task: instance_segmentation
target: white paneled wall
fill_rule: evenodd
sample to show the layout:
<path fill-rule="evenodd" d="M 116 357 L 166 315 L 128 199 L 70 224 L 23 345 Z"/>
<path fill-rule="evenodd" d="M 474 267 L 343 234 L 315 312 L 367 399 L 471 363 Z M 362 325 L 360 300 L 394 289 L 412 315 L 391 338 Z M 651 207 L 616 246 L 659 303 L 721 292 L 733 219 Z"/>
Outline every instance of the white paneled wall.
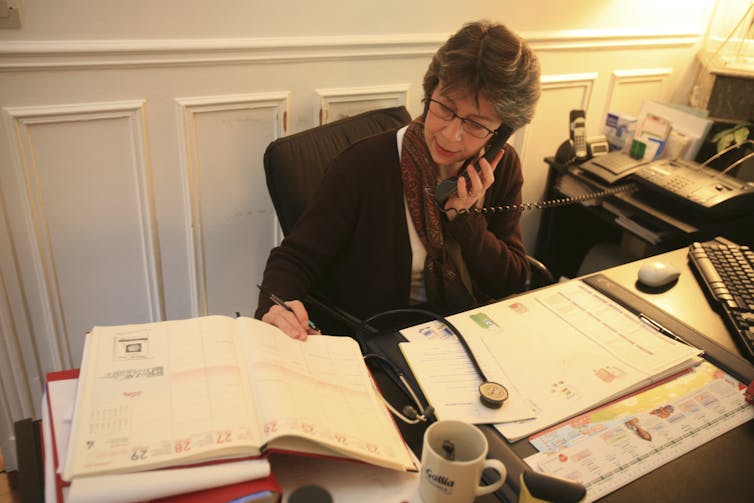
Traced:
<path fill-rule="evenodd" d="M 127 6 L 157 15 L 171 7 L 173 15 L 161 24 L 119 7 L 117 21 L 99 2 L 67 1 L 65 12 L 27 2 L 23 30 L 0 32 L 0 385 L 0 447 L 8 467 L 15 466 L 12 421 L 25 417 L 39 417 L 45 372 L 79 365 L 85 333 L 94 324 L 125 324 L 210 314 L 252 314 L 267 253 L 281 239 L 264 179 L 261 155 L 274 138 L 376 107 L 406 105 L 413 116 L 421 112 L 421 79 L 433 52 L 463 21 L 485 17 L 504 21 L 530 41 L 542 60 L 544 93 L 534 121 L 511 138 L 524 163 L 524 200 L 540 200 L 547 175 L 544 157 L 552 155 L 568 134 L 567 119 L 570 109 L 586 109 L 589 135 L 599 134 L 606 110 L 636 114 L 645 98 L 684 101 L 688 78 L 710 6 L 703 2 L 682 2 L 690 17 L 646 24 L 642 11 L 627 20 L 623 3 L 582 0 L 578 10 L 553 1 L 530 2 L 526 8 L 504 1 L 505 15 L 496 15 L 500 2 L 484 0 L 466 6 L 440 2 L 386 2 L 384 16 L 348 14 L 353 2 L 325 1 L 343 7 L 315 24 L 283 16 L 279 6 L 254 7 L 252 2 L 199 2 L 185 13 L 180 2 L 131 2 Z M 540 215 L 530 211 L 522 218 L 527 246 L 533 250 Z M 416 22 L 392 22 L 399 4 Z M 220 18 L 216 8 L 229 9 Z M 611 19 L 616 29 L 603 26 Z"/>
<path fill-rule="evenodd" d="M 672 68 L 641 68 L 632 70 L 620 69 L 615 69 L 611 72 L 608 93 L 602 115 L 603 118 L 610 110 L 636 110 L 636 104 L 648 99 L 662 99 L 666 94 L 669 79 L 673 72 Z"/>
<path fill-rule="evenodd" d="M 543 120 L 542 113 L 538 112 L 537 119 L 524 129 L 526 138 L 522 146 L 514 143 L 522 157 L 525 167 L 523 197 L 525 202 L 541 201 L 544 197 L 547 172 L 542 161 L 545 157 L 554 155 L 559 145 L 564 139 L 568 130 L 568 120 L 570 109 L 582 109 L 588 112 L 592 91 L 598 78 L 598 73 L 594 73 L 554 75 L 544 75 L 542 79 L 542 94 L 538 111 L 546 110 L 548 120 Z M 528 211 L 522 214 L 521 225 L 524 230 L 527 248 L 533 252 L 537 232 L 532 229 L 538 229 L 541 216 L 539 212 Z M 529 168 L 537 161 L 541 161 L 534 170 Z M 548 141 L 541 141 L 544 137 Z"/>
<path fill-rule="evenodd" d="M 407 105 L 408 93 L 411 85 L 407 83 L 402 84 L 366 87 L 324 89 L 318 89 L 317 93 L 320 97 L 320 124 L 324 124 L 368 110 Z"/>
<path fill-rule="evenodd" d="M 9 108 L 5 110 L 16 134 L 19 175 L 24 181 L 24 220 L 33 224 L 29 237 L 32 241 L 31 257 L 34 262 L 34 273 L 43 295 L 44 323 L 51 339 L 46 364 L 69 369 L 80 361 L 81 349 L 70 336 L 85 333 L 91 326 L 91 319 L 162 319 L 164 315 L 156 221 L 154 214 L 150 168 L 144 126 L 144 101 L 127 101 L 63 106 Z"/>
<path fill-rule="evenodd" d="M 191 314 L 195 316 L 211 313 L 231 315 L 236 312 L 248 312 L 251 299 L 255 298 L 264 263 L 258 259 L 268 254 L 270 244 L 279 241 L 279 231 L 267 194 L 263 173 L 253 168 L 268 143 L 284 134 L 288 92 L 229 96 L 181 98 L 176 100 L 183 118 L 184 160 L 182 174 L 185 190 L 188 195 L 185 213 L 189 218 L 186 231 L 189 236 L 187 248 L 191 262 L 189 281 L 191 292 Z"/>

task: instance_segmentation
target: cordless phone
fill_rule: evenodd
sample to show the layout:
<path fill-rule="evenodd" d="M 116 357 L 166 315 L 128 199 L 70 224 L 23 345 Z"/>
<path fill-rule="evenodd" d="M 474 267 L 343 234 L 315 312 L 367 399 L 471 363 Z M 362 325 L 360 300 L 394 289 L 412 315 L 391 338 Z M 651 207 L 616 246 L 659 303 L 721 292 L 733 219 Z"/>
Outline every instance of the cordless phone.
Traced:
<path fill-rule="evenodd" d="M 498 153 L 504 146 L 514 131 L 508 126 L 502 125 L 496 131 L 492 138 L 485 147 L 485 151 L 483 158 L 491 162 Z M 457 189 L 457 183 L 459 176 L 464 176 L 469 184 L 469 179 L 466 173 L 470 166 L 461 169 L 458 175 L 443 180 L 438 186 L 434 194 L 436 202 L 442 207 L 448 199 L 456 193 Z M 481 169 L 478 162 L 471 164 L 478 173 Z"/>
<path fill-rule="evenodd" d="M 569 125 L 570 137 L 574 152 L 575 161 L 583 161 L 588 158 L 588 154 L 586 137 L 585 114 L 583 110 L 571 110 L 569 118 Z"/>

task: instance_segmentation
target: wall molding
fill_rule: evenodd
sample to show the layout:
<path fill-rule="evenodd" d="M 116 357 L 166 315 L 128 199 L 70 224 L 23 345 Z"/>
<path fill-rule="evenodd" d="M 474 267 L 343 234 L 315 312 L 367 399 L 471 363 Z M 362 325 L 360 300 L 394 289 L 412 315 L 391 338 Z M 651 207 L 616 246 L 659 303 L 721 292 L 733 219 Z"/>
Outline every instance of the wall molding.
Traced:
<path fill-rule="evenodd" d="M 630 29 L 604 29 L 570 30 L 532 31 L 520 33 L 524 38 L 529 40 L 535 50 L 540 51 L 560 51 L 577 49 L 608 50 L 612 49 L 686 47 L 692 46 L 701 40 L 703 34 L 696 31 L 677 30 L 673 31 L 638 28 Z"/>
<path fill-rule="evenodd" d="M 447 33 L 406 34 L 251 38 L 95 40 L 10 41 L 0 44 L 0 71 L 13 71 L 130 67 L 255 63 L 271 63 L 325 60 L 359 60 L 373 58 L 420 57 L 430 56 L 449 37 Z M 529 41 L 535 51 L 600 50 L 643 48 L 689 47 L 699 42 L 703 34 L 695 31 L 670 31 L 638 29 L 596 30 L 557 30 L 521 32 L 521 36 Z"/>
<path fill-rule="evenodd" d="M 40 286 L 46 328 L 51 336 L 52 358 L 58 368 L 68 368 L 73 364 L 65 321 L 65 315 L 44 201 L 40 189 L 36 161 L 35 145 L 32 139 L 31 129 L 36 126 L 97 120 L 126 120 L 131 130 L 135 175 L 138 182 L 138 189 L 141 234 L 146 272 L 147 298 L 151 320 L 163 320 L 165 316 L 160 257 L 153 203 L 151 175 L 145 128 L 145 100 L 127 100 L 125 101 L 76 104 L 3 108 L 16 136 L 14 144 L 18 149 L 16 157 L 19 161 L 20 179 L 24 185 L 26 219 L 32 232 L 31 236 L 33 247 L 35 272 Z"/>
<path fill-rule="evenodd" d="M 588 72 L 590 73 L 570 74 L 560 74 L 542 75 L 541 80 L 542 94 L 564 89 L 572 89 L 581 90 L 581 99 L 579 108 L 583 110 L 588 114 L 589 105 L 591 100 L 592 93 L 599 76 L 598 72 Z M 523 166 L 526 166 L 529 156 L 530 128 L 528 124 L 515 133 L 512 143 L 519 154 Z"/>
<path fill-rule="evenodd" d="M 586 111 L 588 110 L 591 99 L 592 92 L 599 77 L 598 72 L 574 74 L 544 75 L 541 77 L 542 90 L 543 93 L 548 91 L 571 88 L 582 89 L 582 98 L 580 108 Z"/>
<path fill-rule="evenodd" d="M 359 103 L 358 107 L 365 111 L 384 106 L 407 106 L 410 83 L 400 83 L 390 85 L 340 88 L 323 88 L 315 90 L 320 99 L 320 109 L 317 121 L 321 125 L 332 121 L 330 114 L 332 108 L 338 108 L 338 105 Z"/>
<path fill-rule="evenodd" d="M 41 386 L 32 388 L 29 384 L 30 379 L 40 382 L 40 374 L 38 366 L 31 368 L 27 367 L 23 351 L 21 346 L 30 342 L 21 340 L 26 334 L 22 334 L 18 329 L 11 314 L 12 310 L 7 289 L 2 270 L 0 270 L 0 383 L 0 430 L 13 431 L 13 424 L 18 418 L 39 417 L 39 411 L 35 404 L 41 404 L 42 394 Z M 3 460 L 6 470 L 17 468 L 17 449 L 15 436 L 0 436 L 0 447 L 4 456 Z M 7 233 L 0 230 L 0 234 L 7 238 Z"/>
<path fill-rule="evenodd" d="M 605 100 L 604 108 L 602 112 L 604 118 L 611 110 L 616 95 L 619 89 L 634 85 L 638 85 L 655 83 L 660 86 L 664 85 L 673 73 L 673 68 L 666 68 L 624 69 L 626 70 L 617 69 L 612 72 L 610 76 L 609 88 Z"/>
<path fill-rule="evenodd" d="M 195 317 L 207 315 L 209 310 L 202 201 L 199 159 L 197 152 L 197 120 L 202 114 L 253 109 L 269 109 L 274 111 L 274 118 L 275 137 L 282 137 L 287 129 L 287 111 L 290 91 L 275 92 L 175 98 L 175 101 L 183 129 L 181 137 L 181 172 L 186 220 L 185 231 L 189 262 L 188 279 L 190 291 L 191 315 Z M 273 242 L 278 243 L 282 238 L 279 234 L 279 225 L 274 225 Z"/>

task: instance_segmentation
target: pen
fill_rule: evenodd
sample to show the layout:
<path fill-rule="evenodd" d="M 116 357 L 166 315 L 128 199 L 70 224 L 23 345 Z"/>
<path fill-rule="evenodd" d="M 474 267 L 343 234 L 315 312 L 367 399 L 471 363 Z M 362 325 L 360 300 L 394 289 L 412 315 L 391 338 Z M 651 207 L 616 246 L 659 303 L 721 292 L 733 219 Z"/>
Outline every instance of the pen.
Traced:
<path fill-rule="evenodd" d="M 264 289 L 257 283 L 257 286 L 263 294 L 268 295 L 269 299 L 273 301 L 277 305 L 283 308 L 292 313 L 294 313 L 293 309 L 289 306 L 281 299 L 275 294 Z M 312 320 L 309 320 L 308 323 L 309 328 L 316 331 L 319 331 L 319 329 Z"/>
<path fill-rule="evenodd" d="M 640 320 L 653 328 L 660 333 L 677 341 L 690 346 L 690 344 L 680 337 L 656 321 L 649 317 L 645 315 L 640 313 L 638 316 Z"/>

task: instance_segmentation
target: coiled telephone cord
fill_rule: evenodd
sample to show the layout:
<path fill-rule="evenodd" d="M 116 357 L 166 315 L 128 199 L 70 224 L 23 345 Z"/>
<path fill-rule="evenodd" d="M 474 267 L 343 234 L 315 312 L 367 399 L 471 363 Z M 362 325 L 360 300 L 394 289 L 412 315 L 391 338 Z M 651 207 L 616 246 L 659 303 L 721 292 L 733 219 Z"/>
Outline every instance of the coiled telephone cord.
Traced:
<path fill-rule="evenodd" d="M 554 199 L 544 201 L 518 204 L 486 207 L 479 208 L 473 207 L 468 209 L 456 210 L 454 207 L 447 210 L 440 210 L 446 213 L 454 211 L 460 215 L 467 214 L 491 214 L 500 213 L 521 212 L 536 209 L 544 209 L 564 206 L 589 200 L 602 198 L 619 193 L 633 191 L 638 187 L 632 183 L 609 188 L 602 191 L 577 196 Z"/>

